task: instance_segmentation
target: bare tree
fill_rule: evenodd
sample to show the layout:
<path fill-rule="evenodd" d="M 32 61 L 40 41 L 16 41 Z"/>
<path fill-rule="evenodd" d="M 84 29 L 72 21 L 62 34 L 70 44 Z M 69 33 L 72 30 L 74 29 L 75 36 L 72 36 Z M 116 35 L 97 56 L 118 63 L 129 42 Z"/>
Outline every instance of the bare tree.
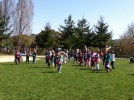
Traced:
<path fill-rule="evenodd" d="M 23 36 L 23 34 L 30 35 L 32 32 L 32 28 L 33 12 L 33 0 L 18 0 L 16 4 L 15 10 L 13 16 L 14 25 L 13 23 L 14 30 L 14 34 L 13 35 L 18 37 L 17 41 L 18 41 L 17 43 L 18 47 L 21 47 L 21 44 L 23 44 L 22 41 L 23 43 L 23 38 L 20 36 Z"/>
<path fill-rule="evenodd" d="M 11 17 L 11 15 L 12 15 L 14 10 L 15 0 L 2 0 L 2 4 L 3 14 L 7 16 Z"/>
<path fill-rule="evenodd" d="M 33 0 L 18 0 L 17 5 L 16 3 L 16 8 L 14 18 L 14 31 L 15 29 L 14 35 L 28 34 L 32 33 L 32 26 L 33 12 Z"/>
<path fill-rule="evenodd" d="M 4 28 L 11 27 L 12 24 L 13 26 L 13 16 L 12 16 L 14 12 L 15 6 L 15 0 L 1 0 L 0 3 L 0 8 L 2 12 L 2 13 L 5 17 L 5 22 L 8 18 L 9 22 L 8 25 Z"/>
<path fill-rule="evenodd" d="M 127 28 L 126 34 L 127 36 L 132 37 L 134 38 L 134 23 L 130 23 L 132 24 L 128 25 L 128 30 Z"/>

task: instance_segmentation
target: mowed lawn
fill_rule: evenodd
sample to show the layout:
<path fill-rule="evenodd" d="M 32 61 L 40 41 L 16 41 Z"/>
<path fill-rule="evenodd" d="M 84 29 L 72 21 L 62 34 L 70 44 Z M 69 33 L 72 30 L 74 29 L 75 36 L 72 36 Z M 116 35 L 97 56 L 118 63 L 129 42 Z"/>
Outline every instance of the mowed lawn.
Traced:
<path fill-rule="evenodd" d="M 57 73 L 56 71 L 57 69 L 53 67 L 49 68 L 48 69 L 46 63 L 45 65 L 45 60 L 40 60 L 35 64 L 29 63 L 31 64 L 26 64 L 24 61 L 22 64 L 16 65 L 13 62 L 9 63 L 0 63 L 0 100 L 134 100 L 134 64 L 129 64 L 129 59 L 117 59 L 116 62 L 116 69 L 114 70 L 110 73 L 106 73 L 106 72 L 103 65 L 101 63 L 101 69 L 98 73 L 95 71 L 90 70 L 88 67 L 82 66 L 78 66 L 78 64 L 73 62 L 69 62 L 68 64 L 64 64 L 62 69 L 62 73 Z"/>

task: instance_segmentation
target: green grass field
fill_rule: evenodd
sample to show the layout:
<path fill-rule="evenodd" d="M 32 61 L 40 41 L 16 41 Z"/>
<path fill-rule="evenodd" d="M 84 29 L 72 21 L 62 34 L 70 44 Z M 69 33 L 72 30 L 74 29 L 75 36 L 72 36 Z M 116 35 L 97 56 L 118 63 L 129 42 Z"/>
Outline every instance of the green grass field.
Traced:
<path fill-rule="evenodd" d="M 96 71 L 91 71 L 88 67 L 82 66 L 77 66 L 77 63 L 69 62 L 68 64 L 64 64 L 62 69 L 62 73 L 57 73 L 56 71 L 57 69 L 53 67 L 49 68 L 48 69 L 46 63 L 45 65 L 45 60 L 40 60 L 39 62 L 38 60 L 36 64 L 29 63 L 31 64 L 25 64 L 25 62 L 19 65 L 15 65 L 12 61 L 12 63 L 1 63 L 0 66 L 0 100 L 134 100 L 134 64 L 129 64 L 129 60 L 127 59 L 120 59 L 116 60 L 116 69 L 114 70 L 110 73 L 106 73 L 106 72 L 103 65 L 101 63 L 101 69 L 98 74 Z"/>

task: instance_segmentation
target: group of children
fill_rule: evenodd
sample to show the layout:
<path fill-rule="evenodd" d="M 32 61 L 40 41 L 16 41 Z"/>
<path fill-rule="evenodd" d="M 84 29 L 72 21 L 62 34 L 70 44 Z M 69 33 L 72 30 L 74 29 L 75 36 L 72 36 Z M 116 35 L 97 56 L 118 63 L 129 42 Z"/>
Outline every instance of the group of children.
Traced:
<path fill-rule="evenodd" d="M 78 61 L 78 62 L 80 66 L 84 63 L 86 64 L 84 65 L 92 68 L 90 69 L 95 69 L 96 66 L 96 70 L 97 70 L 101 69 L 99 68 L 99 64 L 101 60 L 101 55 L 99 51 L 97 52 L 96 52 L 93 50 L 91 51 L 79 52 L 78 55 L 78 59 L 77 57 Z M 77 55 L 77 54 L 76 53 L 76 55 Z M 75 55 L 75 57 L 76 57 L 76 56 Z"/>
<path fill-rule="evenodd" d="M 50 65 L 52 64 L 54 66 L 56 67 L 54 68 L 58 67 L 57 72 L 60 73 L 61 73 L 62 65 L 65 60 L 65 54 L 64 56 L 65 53 L 61 51 L 60 52 L 56 52 L 53 50 L 49 49 L 46 53 L 46 63 L 50 69 Z"/>
<path fill-rule="evenodd" d="M 22 63 L 23 59 L 22 55 L 23 53 L 22 54 L 21 49 L 19 52 L 18 48 L 15 52 L 15 56 L 14 54 L 15 59 L 16 60 L 14 60 L 16 65 L 20 63 Z M 30 50 L 27 50 L 26 53 L 26 63 L 29 63 L 29 59 L 31 55 L 33 58 L 33 63 L 36 63 L 36 58 L 37 54 L 35 48 L 32 53 L 33 54 L 30 54 Z"/>
<path fill-rule="evenodd" d="M 112 47 L 106 47 L 104 51 L 104 52 L 99 51 L 101 50 L 97 50 L 96 53 L 93 49 L 92 51 L 86 49 L 84 50 L 78 50 L 72 51 L 74 50 L 69 51 L 65 50 L 67 51 L 61 51 L 57 52 L 53 50 L 49 49 L 47 51 L 45 55 L 46 60 L 46 64 L 47 64 L 49 68 L 51 64 L 52 65 L 56 67 L 54 68 L 58 67 L 57 70 L 57 72 L 61 73 L 63 63 L 67 63 L 65 62 L 70 61 L 71 57 L 75 62 L 76 60 L 79 64 L 80 67 L 84 62 L 84 65 L 89 67 L 93 70 L 98 70 L 96 71 L 100 70 L 100 64 L 101 60 L 103 61 L 103 65 L 104 65 L 107 72 L 111 72 L 113 68 L 114 70 L 115 68 L 114 64 L 115 60 L 115 55 L 113 51 L 111 53 L 110 48 Z M 29 57 L 32 56 L 33 58 L 33 63 L 36 63 L 36 58 L 37 54 L 35 48 L 32 53 L 31 55 L 29 50 L 26 51 L 26 63 L 29 63 Z M 21 63 L 23 59 L 22 57 L 22 53 L 17 50 L 16 49 L 15 56 L 15 62 L 16 64 Z"/>
<path fill-rule="evenodd" d="M 110 48 L 112 47 L 106 47 L 104 52 L 102 52 L 99 50 L 96 51 L 92 50 L 93 51 L 87 50 L 82 50 L 78 52 L 76 51 L 71 51 L 71 53 L 69 53 L 71 57 L 72 58 L 79 63 L 79 67 L 80 66 L 83 64 L 86 66 L 90 67 L 92 70 L 98 70 L 96 71 L 100 70 L 100 64 L 101 60 L 103 61 L 103 65 L 104 65 L 107 72 L 111 72 L 113 68 L 114 70 L 115 68 L 114 64 L 115 60 L 115 55 L 113 51 L 110 51 Z"/>
<path fill-rule="evenodd" d="M 66 61 L 70 61 L 71 57 L 75 62 L 76 60 L 79 64 L 80 67 L 83 63 L 86 66 L 90 67 L 93 70 L 98 70 L 96 71 L 100 70 L 100 64 L 101 60 L 103 61 L 103 65 L 104 65 L 107 72 L 111 72 L 113 68 L 114 70 L 115 68 L 114 64 L 115 60 L 115 55 L 113 51 L 111 53 L 110 48 L 112 47 L 106 47 L 104 52 L 102 52 L 99 50 L 96 51 L 96 53 L 93 49 L 92 51 L 85 49 L 87 50 L 82 50 L 76 51 L 78 50 L 73 51 L 75 50 L 69 51 L 55 52 L 54 50 L 50 50 L 50 48 L 46 53 L 46 62 L 49 68 L 51 64 L 56 67 L 57 66 L 58 66 L 58 70 L 57 70 L 60 74 L 61 72 L 62 64 L 68 62 Z"/>

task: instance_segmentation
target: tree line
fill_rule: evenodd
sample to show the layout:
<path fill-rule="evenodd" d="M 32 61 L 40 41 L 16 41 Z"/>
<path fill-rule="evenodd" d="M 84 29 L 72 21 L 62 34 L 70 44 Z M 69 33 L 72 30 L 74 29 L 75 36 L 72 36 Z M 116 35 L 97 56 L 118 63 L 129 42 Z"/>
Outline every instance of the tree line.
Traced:
<path fill-rule="evenodd" d="M 83 45 L 102 48 L 105 47 L 106 44 L 108 44 L 112 37 L 112 32 L 108 32 L 108 27 L 107 23 L 104 23 L 104 19 L 101 17 L 97 24 L 92 29 L 90 26 L 88 21 L 84 18 L 83 18 L 77 22 L 77 26 L 75 26 L 75 22 L 73 20 L 71 15 L 69 15 L 67 19 L 64 20 L 65 24 L 66 25 L 60 25 L 59 30 L 60 31 L 55 31 L 55 30 L 50 28 L 52 27 L 48 24 L 46 25 L 44 30 L 42 30 L 35 38 L 35 42 L 33 37 L 31 37 L 32 30 L 33 10 L 33 4 L 32 0 L 1 0 L 0 3 L 0 18 L 1 16 L 0 23 L 1 27 L 0 34 L 0 42 L 1 40 L 0 46 L 5 46 L 10 45 L 18 47 L 27 46 L 31 45 L 32 44 L 36 45 L 41 48 L 47 48 L 54 47 L 54 48 L 58 47 L 71 48 L 79 48 Z M 8 37 L 8 42 L 7 40 Z"/>
<path fill-rule="evenodd" d="M 52 48 L 61 47 L 69 49 L 73 49 L 80 48 L 84 45 L 86 45 L 88 47 L 96 47 L 101 49 L 105 47 L 106 45 L 110 45 L 111 43 L 112 38 L 113 34 L 111 30 L 110 32 L 108 29 L 109 25 L 108 24 L 104 22 L 104 18 L 102 17 L 101 16 L 97 23 L 97 24 L 92 27 L 90 25 L 88 21 L 84 18 L 80 19 L 76 24 L 74 21 L 71 15 L 69 15 L 67 19 L 64 20 L 65 25 L 59 25 L 58 31 L 56 31 L 53 29 L 51 29 L 51 27 L 49 23 L 47 23 L 44 29 L 38 34 L 37 35 L 35 40 L 37 45 L 41 48 Z"/>
<path fill-rule="evenodd" d="M 76 22 L 75 22 L 70 14 L 64 21 L 64 25 L 59 25 L 58 31 L 55 30 L 51 28 L 50 23 L 48 23 L 45 25 L 43 30 L 37 34 L 32 34 L 32 22 L 34 14 L 33 0 L 0 0 L 0 47 L 10 46 L 11 47 L 34 47 L 36 46 L 40 48 L 55 48 L 60 47 L 64 48 L 69 49 L 81 48 L 84 44 L 88 47 L 96 47 L 101 49 L 105 47 L 107 45 L 111 45 L 116 52 L 120 55 L 126 56 L 128 57 L 132 55 L 134 55 L 133 50 L 134 52 L 134 23 L 131 23 L 127 28 L 125 32 L 121 35 L 119 39 L 115 40 L 112 40 L 113 32 L 110 30 L 109 32 L 109 25 L 105 22 L 103 17 L 102 17 L 97 21 L 96 25 L 91 26 L 88 22 L 91 22 L 84 18 L 80 19 Z"/>

